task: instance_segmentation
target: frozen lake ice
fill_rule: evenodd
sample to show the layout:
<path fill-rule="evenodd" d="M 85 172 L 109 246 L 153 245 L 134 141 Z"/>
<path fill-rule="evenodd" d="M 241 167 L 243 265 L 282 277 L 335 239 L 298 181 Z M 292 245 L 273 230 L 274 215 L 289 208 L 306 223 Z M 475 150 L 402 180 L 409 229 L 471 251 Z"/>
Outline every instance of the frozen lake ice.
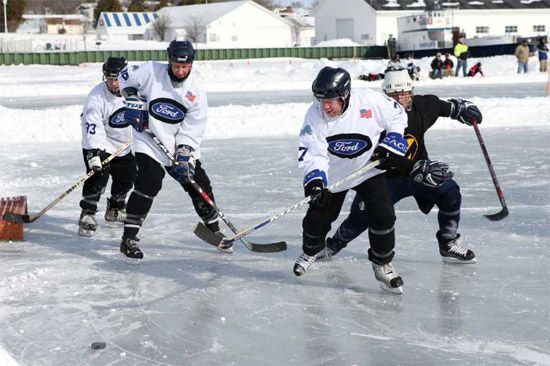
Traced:
<path fill-rule="evenodd" d="M 139 266 L 124 263 L 118 252 L 121 228 L 104 227 L 90 240 L 76 236 L 79 193 L 73 193 L 35 223 L 25 225 L 25 242 L 0 243 L 0 344 L 20 365 L 363 365 L 550 365 L 550 292 L 549 287 L 550 149 L 547 142 L 549 127 L 481 128 L 511 214 L 501 222 L 489 222 L 481 214 L 499 211 L 499 202 L 472 128 L 429 131 L 428 145 L 431 157 L 449 162 L 464 198 L 460 231 L 466 246 L 476 251 L 477 265 L 446 265 L 440 259 L 435 238 L 437 214 L 422 215 L 410 198 L 397 204 L 395 267 L 406 282 L 401 297 L 380 291 L 367 258 L 368 240 L 362 236 L 330 262 L 316 263 L 299 279 L 292 274 L 292 264 L 301 251 L 301 225 L 304 209 L 287 215 L 250 236 L 255 241 L 287 240 L 289 247 L 285 253 L 253 254 L 237 243 L 234 255 L 223 254 L 194 237 L 191 231 L 197 220 L 188 196 L 168 177 L 140 233 L 145 259 Z M 212 180 L 218 205 L 234 224 L 243 228 L 302 198 L 301 177 L 296 165 L 297 138 L 261 138 L 206 140 L 203 149 L 203 163 Z M 0 148 L 2 159 L 1 196 L 28 195 L 30 211 L 38 211 L 74 182 L 83 170 L 79 142 L 61 143 L 3 144 Z M 91 342 L 107 342 L 104 350 L 90 350 Z M 104 196 L 99 209 L 104 212 Z"/>

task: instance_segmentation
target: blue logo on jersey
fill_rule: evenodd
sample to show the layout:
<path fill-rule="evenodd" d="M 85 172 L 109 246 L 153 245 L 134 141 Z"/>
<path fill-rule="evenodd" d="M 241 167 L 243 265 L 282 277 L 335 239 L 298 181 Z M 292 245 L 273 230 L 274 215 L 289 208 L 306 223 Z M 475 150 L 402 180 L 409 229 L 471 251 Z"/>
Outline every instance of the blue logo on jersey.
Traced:
<path fill-rule="evenodd" d="M 113 128 L 124 128 L 130 126 L 128 125 L 130 124 L 125 121 L 124 116 L 125 108 L 123 107 L 124 108 L 120 108 L 113 113 L 109 118 L 109 126 Z"/>
<path fill-rule="evenodd" d="M 347 158 L 351 159 L 359 156 L 371 149 L 373 145 L 371 140 L 368 136 L 359 134 L 341 134 L 327 137 L 328 147 L 328 152 L 341 158 Z"/>
<path fill-rule="evenodd" d="M 150 102 L 149 113 L 155 118 L 159 120 L 170 124 L 174 124 L 179 123 L 183 121 L 185 117 L 187 112 L 187 108 L 181 104 L 173 100 L 165 98 L 160 98 L 154 100 Z"/>

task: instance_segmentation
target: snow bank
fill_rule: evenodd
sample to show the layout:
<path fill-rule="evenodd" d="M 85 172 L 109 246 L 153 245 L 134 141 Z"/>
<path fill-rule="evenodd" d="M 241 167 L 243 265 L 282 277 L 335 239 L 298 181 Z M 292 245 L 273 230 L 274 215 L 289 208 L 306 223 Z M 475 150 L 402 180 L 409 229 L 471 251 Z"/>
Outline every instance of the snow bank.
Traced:
<path fill-rule="evenodd" d="M 234 138 L 238 137 L 297 136 L 309 103 L 288 103 L 284 104 L 267 104 L 248 106 L 233 105 L 209 108 L 209 120 L 205 137 L 209 139 Z M 76 106 L 38 110 L 28 110 L 10 109 L 0 106 L 0 135 L 5 143 L 54 142 L 80 141 L 81 137 L 80 120 L 81 106 Z M 529 98 L 475 98 L 471 100 L 481 108 L 484 117 L 481 128 L 506 127 L 550 126 L 550 101 L 544 97 L 533 97 Z M 446 129 L 465 128 L 461 124 L 443 117 L 432 129 Z"/>

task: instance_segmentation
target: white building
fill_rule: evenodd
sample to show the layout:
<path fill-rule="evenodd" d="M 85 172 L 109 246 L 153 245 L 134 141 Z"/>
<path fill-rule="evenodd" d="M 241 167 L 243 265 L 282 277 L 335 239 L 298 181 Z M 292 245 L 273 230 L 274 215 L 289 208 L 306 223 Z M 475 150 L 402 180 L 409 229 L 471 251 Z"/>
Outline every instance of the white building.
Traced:
<path fill-rule="evenodd" d="M 246 48 L 269 47 L 288 47 L 293 46 L 292 30 L 293 24 L 278 16 L 269 10 L 252 1 L 230 1 L 232 2 L 213 3 L 183 6 L 167 7 L 160 10 L 158 15 L 162 18 L 166 16 L 168 25 L 163 40 L 168 41 L 175 39 L 189 39 L 195 42 L 204 44 L 210 48 Z"/>
<path fill-rule="evenodd" d="M 139 40 L 144 39 L 144 35 L 150 23 L 154 21 L 158 18 L 158 14 L 153 12 L 102 12 L 100 15 L 97 26 L 96 31 L 98 38 L 103 39 Z"/>
<path fill-rule="evenodd" d="M 70 14 L 24 14 L 22 17 L 23 21 L 17 29 L 16 33 L 33 34 L 43 33 L 50 34 L 84 34 L 86 27 L 86 19 L 84 15 Z"/>
<path fill-rule="evenodd" d="M 547 35 L 550 28 L 550 0 L 393 0 L 320 0 L 314 11 L 315 17 L 316 41 L 319 42 L 333 39 L 348 38 L 355 42 L 366 45 L 384 45 L 390 36 L 398 38 L 397 18 L 412 15 L 421 15 L 427 10 L 438 7 L 451 13 L 451 27 L 456 27 L 469 38 L 480 36 L 516 35 L 526 37 L 538 35 Z"/>

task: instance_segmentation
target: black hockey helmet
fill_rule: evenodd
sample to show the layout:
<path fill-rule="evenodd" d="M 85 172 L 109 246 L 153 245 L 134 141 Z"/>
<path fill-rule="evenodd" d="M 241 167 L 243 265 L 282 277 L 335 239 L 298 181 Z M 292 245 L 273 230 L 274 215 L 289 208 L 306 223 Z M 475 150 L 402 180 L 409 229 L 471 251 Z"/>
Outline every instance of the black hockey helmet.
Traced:
<path fill-rule="evenodd" d="M 127 66 L 127 60 L 123 57 L 109 57 L 103 65 L 103 74 L 105 78 L 116 78 L 121 71 Z"/>
<path fill-rule="evenodd" d="M 195 51 L 191 42 L 187 41 L 178 41 L 174 40 L 170 42 L 170 43 L 167 49 L 168 57 L 170 63 L 193 63 L 195 55 Z"/>
<path fill-rule="evenodd" d="M 326 99 L 333 99 L 339 97 L 343 99 L 346 107 L 349 101 L 351 89 L 351 78 L 349 73 L 345 70 L 341 68 L 333 68 L 327 66 L 320 70 L 320 71 L 312 85 L 312 90 L 315 98 L 320 101 Z"/>

